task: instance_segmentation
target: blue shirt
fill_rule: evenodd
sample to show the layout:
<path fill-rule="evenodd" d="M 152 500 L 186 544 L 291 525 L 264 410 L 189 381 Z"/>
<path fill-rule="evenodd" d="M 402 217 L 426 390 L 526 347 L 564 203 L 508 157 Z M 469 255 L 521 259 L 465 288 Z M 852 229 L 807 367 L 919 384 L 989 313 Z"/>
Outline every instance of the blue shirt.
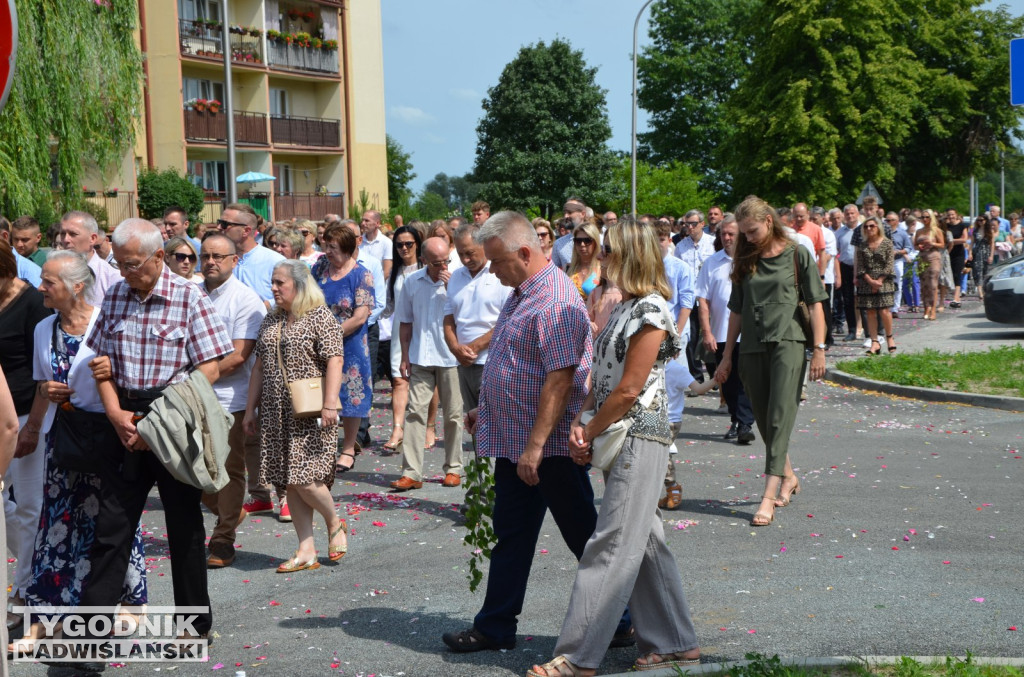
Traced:
<path fill-rule="evenodd" d="M 370 326 L 374 325 L 378 320 L 386 305 L 386 286 L 381 263 L 377 258 L 369 254 L 364 254 L 361 248 L 356 262 L 361 265 L 369 271 L 373 277 L 375 303 L 366 324 Z"/>
<path fill-rule="evenodd" d="M 573 234 L 570 233 L 555 240 L 551 254 L 551 261 L 555 266 L 565 270 L 571 264 L 574 243 L 573 242 Z"/>
<path fill-rule="evenodd" d="M 285 259 L 284 255 L 262 246 L 257 246 L 245 254 L 239 254 L 239 260 L 234 269 L 234 275 L 244 284 L 248 286 L 256 292 L 262 300 L 272 302 L 271 279 L 274 267 Z"/>
<path fill-rule="evenodd" d="M 899 229 L 893 232 L 892 239 L 894 251 L 901 250 L 906 250 L 908 253 L 914 249 L 911 238 L 906 230 Z M 896 259 L 904 262 L 908 260 L 907 254 L 896 255 Z"/>
<path fill-rule="evenodd" d="M 15 256 L 17 267 L 17 276 L 30 284 L 34 287 L 38 287 L 41 282 L 41 267 L 30 260 L 20 255 L 12 247 L 12 252 Z"/>
<path fill-rule="evenodd" d="M 689 266 L 673 255 L 668 253 L 663 260 L 667 278 L 673 294 L 668 301 L 668 307 L 674 322 L 678 320 L 679 312 L 685 308 L 693 309 L 695 298 L 695 283 L 694 276 Z"/>

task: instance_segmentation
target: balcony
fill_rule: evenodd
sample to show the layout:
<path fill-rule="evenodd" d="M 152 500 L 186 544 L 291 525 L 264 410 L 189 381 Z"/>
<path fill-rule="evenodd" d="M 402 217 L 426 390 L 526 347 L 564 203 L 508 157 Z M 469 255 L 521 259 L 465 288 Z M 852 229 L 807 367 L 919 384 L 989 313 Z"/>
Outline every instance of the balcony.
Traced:
<path fill-rule="evenodd" d="M 217 58 L 223 58 L 224 32 L 221 24 L 198 19 L 192 20 L 180 19 L 179 24 L 179 33 L 180 51 L 181 55 Z M 257 35 L 229 32 L 232 53 L 232 60 L 238 63 L 263 64 L 261 32 L 255 29 Z"/>
<path fill-rule="evenodd" d="M 289 116 L 271 115 L 271 140 L 276 145 L 290 145 L 328 147 L 335 148 L 340 147 L 340 121 L 336 120 L 297 116 Z"/>
<path fill-rule="evenodd" d="M 294 217 L 305 218 L 316 221 L 323 219 L 326 214 L 334 213 L 339 215 L 344 213 L 344 193 L 338 193 L 323 195 L 308 193 L 275 193 L 274 198 L 274 208 L 273 219 L 278 220 L 290 219 Z"/>
<path fill-rule="evenodd" d="M 110 229 L 116 227 L 122 220 L 138 216 L 135 192 L 115 190 L 99 192 L 87 189 L 84 193 L 85 201 L 106 210 L 107 220 Z"/>
<path fill-rule="evenodd" d="M 339 71 L 338 54 L 337 48 L 327 49 L 309 46 L 301 46 L 297 44 L 290 44 L 282 40 L 268 41 L 268 63 L 275 68 L 299 70 L 336 75 Z"/>
<path fill-rule="evenodd" d="M 208 110 L 202 111 L 187 108 L 182 111 L 184 115 L 185 137 L 188 141 L 226 143 L 227 137 L 226 112 L 213 113 Z M 263 114 L 243 111 L 234 111 L 235 140 L 237 144 L 268 145 L 266 119 Z"/>

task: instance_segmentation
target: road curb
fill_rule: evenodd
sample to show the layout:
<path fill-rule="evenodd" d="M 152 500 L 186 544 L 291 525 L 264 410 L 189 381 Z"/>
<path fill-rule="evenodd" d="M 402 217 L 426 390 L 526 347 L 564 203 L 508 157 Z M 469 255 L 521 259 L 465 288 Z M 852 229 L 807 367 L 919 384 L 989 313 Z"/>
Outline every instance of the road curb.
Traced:
<path fill-rule="evenodd" d="M 839 384 L 864 390 L 880 392 L 929 402 L 952 403 L 1010 411 L 1024 411 L 1024 398 L 988 395 L 975 393 L 950 391 L 939 389 L 903 385 L 875 380 L 853 375 L 834 368 L 828 368 L 825 375 L 827 379 Z"/>
<path fill-rule="evenodd" d="M 838 668 L 849 665 L 862 665 L 866 664 L 870 667 L 882 665 L 890 665 L 901 662 L 904 656 L 838 656 L 830 657 L 780 659 L 783 665 L 807 669 Z M 678 677 L 683 674 L 699 675 L 721 673 L 736 667 L 750 665 L 753 661 L 740 660 L 718 663 L 707 663 L 683 668 L 681 673 L 676 668 L 669 668 L 647 671 L 643 674 L 653 677 Z M 1024 658 L 994 657 L 984 657 L 970 656 L 970 662 L 974 665 L 984 665 L 1020 667 L 1024 666 Z M 907 656 L 923 665 L 944 664 L 948 656 Z M 638 672 L 629 672 L 604 675 L 602 677 L 635 677 Z M 955 656 L 959 661 L 967 661 L 967 656 Z"/>

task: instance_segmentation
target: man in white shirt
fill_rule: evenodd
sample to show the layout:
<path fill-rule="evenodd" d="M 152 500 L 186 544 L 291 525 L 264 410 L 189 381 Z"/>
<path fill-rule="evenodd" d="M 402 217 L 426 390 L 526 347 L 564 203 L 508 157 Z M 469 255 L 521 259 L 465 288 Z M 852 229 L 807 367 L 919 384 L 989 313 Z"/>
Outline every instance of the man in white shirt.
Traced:
<path fill-rule="evenodd" d="M 108 264 L 96 254 L 94 248 L 100 236 L 98 224 L 92 215 L 83 211 L 70 211 L 61 218 L 60 248 L 75 251 L 86 257 L 87 262 L 95 277 L 95 283 L 91 292 L 87 297 L 87 301 L 93 306 L 100 306 L 108 289 L 121 280 L 121 276 L 118 270 Z"/>
<path fill-rule="evenodd" d="M 823 305 L 826 324 L 826 345 L 831 346 L 834 342 L 833 332 L 834 322 L 832 312 L 836 279 L 836 267 L 835 262 L 838 251 L 836 238 L 831 228 L 822 225 L 821 230 L 826 243 L 822 256 L 825 261 L 823 270 L 822 279 L 829 297 L 829 301 Z"/>
<path fill-rule="evenodd" d="M 691 280 L 696 280 L 703 263 L 715 253 L 714 236 L 703 232 L 704 216 L 700 210 L 693 209 L 687 212 L 682 220 L 681 239 L 675 249 L 675 256 L 690 268 Z M 697 346 L 699 339 L 699 327 L 696 316 L 690 315 L 690 331 L 685 350 L 687 364 L 693 378 L 700 383 L 704 383 L 704 373 L 697 355 Z"/>
<path fill-rule="evenodd" d="M 403 462 L 402 477 L 390 485 L 396 492 L 422 488 L 423 472 L 423 453 L 426 440 L 427 411 L 436 386 L 444 412 L 445 477 L 442 484 L 447 487 L 457 487 L 461 484 L 462 454 L 463 407 L 457 369 L 458 362 L 445 343 L 443 325 L 448 283 L 451 277 L 448 268 L 449 246 L 442 238 L 429 238 L 422 243 L 421 254 L 424 266 L 407 279 L 397 301 L 395 320 L 398 324 L 402 358 L 400 364 L 401 375 L 410 381 L 402 452 Z"/>
<path fill-rule="evenodd" d="M 840 288 L 843 299 L 843 308 L 846 321 L 847 331 L 844 341 L 854 341 L 857 335 L 858 317 L 855 302 L 854 269 L 855 261 L 855 249 L 852 243 L 852 236 L 859 223 L 860 214 L 858 207 L 854 204 L 847 204 L 843 209 L 842 224 L 836 231 L 837 248 L 840 267 Z"/>
<path fill-rule="evenodd" d="M 448 295 L 444 311 L 444 335 L 447 346 L 460 364 L 457 368 L 464 411 L 477 408 L 482 374 L 493 329 L 512 288 L 503 285 L 491 271 L 482 245 L 473 238 L 481 226 L 474 223 L 460 226 L 455 232 L 455 246 L 463 266 L 451 274 L 447 289 Z"/>
<path fill-rule="evenodd" d="M 224 466 L 230 481 L 216 494 L 203 494 L 202 501 L 218 520 L 209 540 L 207 568 L 219 568 L 229 566 L 235 558 L 234 544 L 237 526 L 246 514 L 243 505 L 246 489 L 247 459 L 250 477 L 259 478 L 259 438 L 245 436 L 242 426 L 253 360 L 252 355 L 261 324 L 266 314 L 266 308 L 257 294 L 234 277 L 232 272 L 237 261 L 235 244 L 228 238 L 217 233 L 207 237 L 199 258 L 204 279 L 202 286 L 224 323 L 235 350 L 219 360 L 220 376 L 212 386 L 219 402 L 234 420 L 228 436 L 229 452 Z M 252 458 L 258 465 L 251 466 Z"/>
<path fill-rule="evenodd" d="M 697 278 L 696 293 L 702 340 L 706 349 L 715 353 L 717 363 L 724 358 L 730 313 L 727 305 L 731 294 L 732 286 L 731 274 L 738 230 L 735 219 L 722 221 L 719 227 L 723 248 L 706 261 Z M 745 393 L 737 370 L 733 370 L 725 383 L 721 387 L 731 419 L 730 430 L 725 434 L 725 439 L 736 439 L 738 445 L 747 445 L 755 439 L 752 429 L 754 419 L 751 404 Z M 739 359 L 739 339 L 731 356 L 734 361 Z"/>
<path fill-rule="evenodd" d="M 227 237 L 235 244 L 238 258 L 234 273 L 238 280 L 255 291 L 261 298 L 268 310 L 273 299 L 271 288 L 271 279 L 274 267 L 285 258 L 281 254 L 257 243 L 256 239 L 258 218 L 254 211 L 248 204 L 234 203 L 226 206 L 217 222 L 220 232 Z"/>
<path fill-rule="evenodd" d="M 367 210 L 362 215 L 361 219 L 362 243 L 361 247 L 364 252 L 380 261 L 385 280 L 389 277 L 392 268 L 393 252 L 392 241 L 380 232 L 381 218 L 380 213 L 375 210 Z"/>

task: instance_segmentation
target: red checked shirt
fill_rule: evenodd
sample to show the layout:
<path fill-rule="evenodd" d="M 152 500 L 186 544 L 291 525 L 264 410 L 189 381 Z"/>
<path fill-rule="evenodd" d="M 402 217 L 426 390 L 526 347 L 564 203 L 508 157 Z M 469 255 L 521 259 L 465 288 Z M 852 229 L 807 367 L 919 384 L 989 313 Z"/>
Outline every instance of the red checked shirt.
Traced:
<path fill-rule="evenodd" d="M 165 266 L 149 296 L 141 300 L 123 279 L 107 291 L 93 332 L 88 336 L 87 345 L 99 355 L 110 356 L 115 383 L 121 388 L 142 390 L 171 385 L 185 380 L 198 364 L 232 353 L 233 346 L 223 323 L 209 298 L 195 285 L 174 274 Z"/>
<path fill-rule="evenodd" d="M 550 264 L 514 290 L 505 303 L 493 331 L 488 358 L 482 374 L 478 413 L 477 450 L 480 456 L 506 458 L 515 463 L 525 450 L 538 409 L 541 390 L 548 373 L 569 367 L 576 367 L 566 412 L 550 434 L 543 448 L 543 457 L 569 456 L 568 444 L 571 421 L 579 411 L 586 394 L 586 380 L 591 368 L 592 345 L 589 315 L 576 286 L 560 269 Z"/>

